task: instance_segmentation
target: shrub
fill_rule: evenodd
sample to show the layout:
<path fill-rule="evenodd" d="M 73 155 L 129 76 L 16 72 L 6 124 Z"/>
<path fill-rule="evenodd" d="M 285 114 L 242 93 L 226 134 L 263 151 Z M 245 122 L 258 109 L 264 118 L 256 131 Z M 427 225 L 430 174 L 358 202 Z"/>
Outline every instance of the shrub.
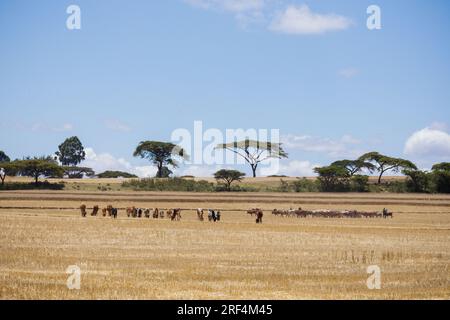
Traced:
<path fill-rule="evenodd" d="M 369 191 L 368 180 L 369 182 L 369 177 L 365 175 L 355 175 L 351 177 L 351 190 L 357 192 L 367 192 Z"/>
<path fill-rule="evenodd" d="M 296 192 L 317 192 L 318 190 L 318 185 L 316 181 L 313 181 L 306 178 L 301 178 L 291 183 L 293 191 Z"/>
<path fill-rule="evenodd" d="M 6 183 L 2 185 L 0 185 L 0 190 L 63 190 L 66 184 L 62 183 L 50 183 L 47 181 L 43 181 L 45 182 L 31 183 L 21 183 L 17 182 L 11 183 Z"/>
<path fill-rule="evenodd" d="M 153 178 L 139 179 L 135 179 L 128 181 L 124 181 L 121 186 L 125 188 L 130 188 L 136 191 L 181 191 L 204 192 L 215 191 L 214 184 L 204 180 L 199 181 L 180 179 L 182 178 L 171 178 L 159 179 Z"/>
<path fill-rule="evenodd" d="M 406 184 L 406 188 L 408 192 L 415 192 L 422 193 L 429 192 L 429 186 L 430 178 L 429 174 L 423 171 L 417 170 L 404 170 L 403 172 L 407 177 Z"/>

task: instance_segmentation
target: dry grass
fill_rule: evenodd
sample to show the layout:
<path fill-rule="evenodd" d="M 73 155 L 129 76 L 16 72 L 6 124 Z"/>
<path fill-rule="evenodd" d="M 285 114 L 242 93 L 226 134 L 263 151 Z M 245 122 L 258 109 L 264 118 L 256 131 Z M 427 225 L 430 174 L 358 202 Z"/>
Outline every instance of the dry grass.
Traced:
<path fill-rule="evenodd" d="M 39 192 L 0 192 L 0 299 L 7 299 L 217 299 L 319 299 L 450 299 L 450 196 L 371 194 L 209 194 L 130 192 L 103 193 L 89 192 Z M 197 222 L 194 211 L 184 211 L 180 223 L 165 220 L 127 219 L 122 209 L 116 221 L 104 218 L 92 218 L 82 219 L 76 209 L 82 202 L 88 205 L 111 203 L 121 208 L 134 204 L 141 207 L 179 207 L 190 209 L 201 207 L 213 207 L 225 209 L 220 223 Z M 303 219 L 274 217 L 268 212 L 276 207 L 302 206 L 307 209 L 330 208 L 341 209 L 380 210 L 386 205 L 395 212 L 394 219 Z M 83 270 L 81 291 L 66 289 L 66 267 L 75 264 Z M 366 286 L 366 268 L 370 265 L 380 265 L 382 272 L 382 290 L 369 290 Z M 238 210 L 256 206 L 267 210 L 263 225 L 256 225 L 253 218 Z"/>

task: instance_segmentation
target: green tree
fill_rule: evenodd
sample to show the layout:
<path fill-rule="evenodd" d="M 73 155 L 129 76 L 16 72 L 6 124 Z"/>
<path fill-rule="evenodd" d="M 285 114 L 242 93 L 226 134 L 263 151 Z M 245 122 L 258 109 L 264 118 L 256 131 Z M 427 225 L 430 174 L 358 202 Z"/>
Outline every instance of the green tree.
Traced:
<path fill-rule="evenodd" d="M 432 170 L 435 171 L 450 171 L 450 163 L 448 162 L 444 162 L 440 163 L 433 165 Z"/>
<path fill-rule="evenodd" d="M 396 158 L 383 155 L 377 152 L 370 152 L 361 156 L 358 160 L 362 161 L 366 161 L 370 162 L 374 164 L 376 169 L 379 173 L 378 184 L 381 184 L 381 180 L 384 173 L 390 170 L 396 172 L 407 169 L 412 170 L 417 170 L 417 168 L 411 161 L 400 158 Z"/>
<path fill-rule="evenodd" d="M 353 176 L 358 173 L 362 171 L 364 169 L 366 169 L 371 173 L 376 170 L 376 168 L 372 163 L 358 159 L 356 160 L 350 160 L 344 159 L 346 160 L 341 160 L 333 162 L 330 166 L 340 166 L 345 168 L 351 176 Z"/>
<path fill-rule="evenodd" d="M 326 192 L 334 192 L 349 191 L 349 183 L 350 175 L 346 168 L 339 166 L 328 166 L 324 167 L 318 167 L 313 170 L 319 175 L 318 179 L 320 186 L 320 190 Z"/>
<path fill-rule="evenodd" d="M 83 178 L 83 176 L 86 176 L 91 177 L 95 175 L 94 169 L 86 167 L 70 166 L 63 166 L 64 174 L 65 175 L 66 175 L 70 178 Z"/>
<path fill-rule="evenodd" d="M 241 181 L 242 179 L 245 175 L 245 173 L 235 170 L 231 170 L 223 169 L 218 171 L 214 174 L 214 178 L 219 181 L 222 181 L 226 187 L 226 188 L 229 192 L 231 189 L 231 184 L 235 181 Z"/>
<path fill-rule="evenodd" d="M 259 141 L 246 139 L 246 140 L 217 145 L 215 149 L 224 149 L 233 152 L 244 159 L 251 166 L 253 177 L 256 177 L 256 171 L 260 163 L 269 159 L 274 158 L 288 158 L 288 154 L 284 151 L 280 143 L 276 143 L 266 142 Z"/>
<path fill-rule="evenodd" d="M 351 178 L 352 190 L 358 192 L 368 192 L 369 190 L 368 185 L 369 177 L 365 175 L 352 175 Z"/>
<path fill-rule="evenodd" d="M 58 155 L 59 160 L 63 166 L 77 166 L 81 161 L 85 160 L 85 154 L 84 148 L 81 142 L 78 137 L 74 136 L 66 139 L 63 143 L 58 146 L 59 151 L 56 152 L 57 157 Z"/>
<path fill-rule="evenodd" d="M 408 191 L 413 192 L 424 193 L 428 191 L 429 185 L 429 174 L 423 171 L 417 170 L 411 170 L 405 169 L 404 171 L 403 169 L 403 174 L 408 177 L 406 184 Z"/>
<path fill-rule="evenodd" d="M 15 176 L 17 173 L 17 166 L 15 162 L 2 162 L 4 163 L 0 163 L 0 175 L 1 185 L 4 185 L 5 180 L 7 176 Z"/>
<path fill-rule="evenodd" d="M 62 177 L 64 172 L 63 168 L 59 166 L 53 158 L 49 156 L 50 157 L 31 158 L 27 158 L 23 160 L 18 160 L 14 161 L 14 165 L 16 170 L 19 175 L 32 177 L 34 177 L 36 186 L 39 182 L 39 177 Z"/>
<path fill-rule="evenodd" d="M 174 159 L 177 158 L 188 159 L 189 157 L 184 149 L 174 144 L 165 142 L 153 141 L 142 141 L 137 147 L 133 154 L 135 157 L 139 157 L 144 158 L 150 160 L 153 164 L 157 166 L 157 170 L 156 178 L 163 178 L 165 172 L 164 167 L 173 166 L 171 167 L 178 168 L 178 162 Z"/>
<path fill-rule="evenodd" d="M 125 172 L 119 171 L 105 171 L 105 172 L 98 174 L 98 178 L 137 178 L 137 176 L 136 175 Z"/>
<path fill-rule="evenodd" d="M 0 150 L 0 163 L 6 162 L 10 162 L 10 158 L 5 154 L 5 152 Z"/>
<path fill-rule="evenodd" d="M 441 163 L 434 165 L 432 168 L 433 172 L 432 173 L 432 179 L 434 186 L 435 191 L 439 193 L 450 193 L 450 164 L 448 163 Z"/>

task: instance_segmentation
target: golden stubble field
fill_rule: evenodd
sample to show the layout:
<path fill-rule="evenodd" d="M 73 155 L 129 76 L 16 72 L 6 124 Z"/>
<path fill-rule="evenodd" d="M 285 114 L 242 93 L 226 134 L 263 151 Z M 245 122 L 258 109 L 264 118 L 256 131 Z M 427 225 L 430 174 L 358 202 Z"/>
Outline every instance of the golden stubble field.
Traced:
<path fill-rule="evenodd" d="M 0 192 L 0 299 L 450 299 L 450 196 L 439 195 L 345 194 L 210 193 L 206 194 L 182 193 L 30 191 L 30 192 Z M 133 205 L 137 207 L 184 208 L 181 221 L 127 218 L 123 209 L 119 210 L 119 219 L 95 217 L 81 218 L 77 209 L 84 202 L 87 206 L 112 204 L 120 209 Z M 273 217 L 270 210 L 300 206 L 309 209 L 341 209 L 380 210 L 385 206 L 394 212 L 394 219 L 305 219 Z M 222 208 L 222 219 L 221 223 L 198 222 L 193 208 Z M 381 267 L 381 290 L 369 290 L 366 285 L 367 269 L 371 264 Z M 82 269 L 80 290 L 69 290 L 66 285 L 68 275 L 65 271 L 69 265 L 77 265 Z M 252 217 L 241 211 L 257 206 L 266 210 L 262 225 L 257 225 Z"/>

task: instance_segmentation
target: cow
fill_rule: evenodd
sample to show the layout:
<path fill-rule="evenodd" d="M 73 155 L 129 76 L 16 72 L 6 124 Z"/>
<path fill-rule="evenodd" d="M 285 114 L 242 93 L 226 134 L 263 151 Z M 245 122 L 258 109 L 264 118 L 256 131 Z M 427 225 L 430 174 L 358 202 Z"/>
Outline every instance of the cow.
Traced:
<path fill-rule="evenodd" d="M 103 208 L 102 211 L 103 218 L 104 217 L 106 217 L 107 213 L 107 208 Z"/>
<path fill-rule="evenodd" d="M 113 219 L 117 219 L 118 213 L 118 209 L 116 208 L 112 208 L 111 211 L 111 216 Z"/>
<path fill-rule="evenodd" d="M 86 204 L 85 206 L 84 204 L 80 206 L 81 215 L 84 219 L 86 217 L 87 213 L 86 208 Z"/>
<path fill-rule="evenodd" d="M 197 211 L 197 217 L 199 221 L 204 221 L 204 210 L 200 208 L 198 208 Z"/>
<path fill-rule="evenodd" d="M 165 216 L 165 212 L 163 210 L 159 210 L 159 218 L 163 219 Z M 156 210 L 158 210 L 157 208 Z"/>
<path fill-rule="evenodd" d="M 146 209 L 144 212 L 145 219 L 146 218 L 150 218 L 151 212 L 149 209 Z"/>
<path fill-rule="evenodd" d="M 387 210 L 389 209 L 384 208 L 382 212 L 383 218 L 385 218 L 389 217 L 393 218 L 393 213 L 389 211 Z"/>
<path fill-rule="evenodd" d="M 159 217 L 159 213 L 160 213 L 158 208 L 155 208 L 153 211 L 152 218 L 154 219 L 158 219 Z"/>
<path fill-rule="evenodd" d="M 247 214 L 250 214 L 251 216 L 255 215 L 259 214 L 257 213 L 262 209 L 257 208 L 253 208 L 249 210 L 248 209 Z"/>
<path fill-rule="evenodd" d="M 181 209 L 179 208 L 175 209 L 172 210 L 172 209 L 167 212 L 168 216 L 173 221 L 177 221 L 181 220 Z"/>
<path fill-rule="evenodd" d="M 130 217 L 131 217 L 131 216 L 133 212 L 133 208 L 129 207 L 126 209 L 127 216 Z"/>
<path fill-rule="evenodd" d="M 91 216 L 97 216 L 99 210 L 99 206 L 97 205 L 96 204 L 93 208 L 93 210 L 91 214 Z"/>

